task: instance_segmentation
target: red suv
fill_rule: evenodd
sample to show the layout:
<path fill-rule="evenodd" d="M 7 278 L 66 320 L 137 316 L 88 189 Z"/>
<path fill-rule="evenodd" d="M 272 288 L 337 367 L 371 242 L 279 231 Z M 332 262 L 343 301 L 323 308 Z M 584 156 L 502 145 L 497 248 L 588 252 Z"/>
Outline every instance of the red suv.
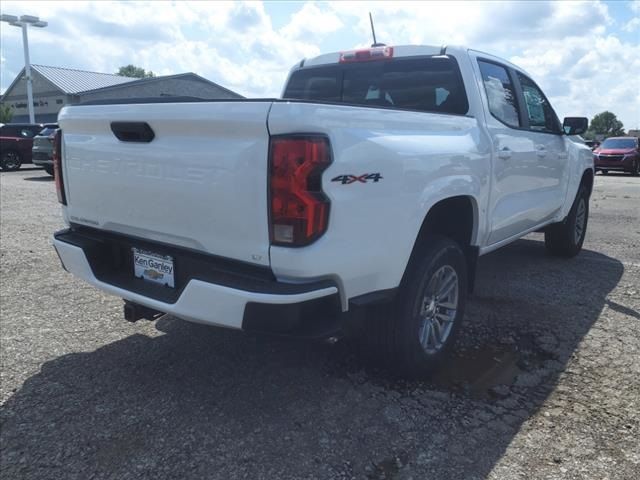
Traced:
<path fill-rule="evenodd" d="M 0 169 L 4 171 L 10 171 L 17 170 L 25 163 L 32 163 L 32 156 L 33 138 L 43 129 L 44 125 L 40 124 L 8 124 L 0 127 Z"/>
<path fill-rule="evenodd" d="M 640 154 L 639 139 L 635 137 L 612 137 L 605 140 L 599 147 L 594 150 L 594 162 L 596 171 L 600 170 L 603 174 L 607 174 L 609 170 L 616 171 L 624 171 L 636 176 L 640 175 Z"/>

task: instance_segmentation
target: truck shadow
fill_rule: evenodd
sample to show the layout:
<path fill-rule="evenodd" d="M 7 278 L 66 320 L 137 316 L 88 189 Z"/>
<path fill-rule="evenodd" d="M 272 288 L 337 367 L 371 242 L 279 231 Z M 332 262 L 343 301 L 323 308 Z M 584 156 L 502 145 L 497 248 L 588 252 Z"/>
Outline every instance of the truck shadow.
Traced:
<path fill-rule="evenodd" d="M 55 178 L 51 175 L 45 174 L 43 176 L 33 177 L 28 177 L 24 178 L 25 181 L 36 182 L 53 182 Z"/>
<path fill-rule="evenodd" d="M 406 382 L 363 367 L 347 347 L 253 336 L 196 325 L 165 317 L 158 326 L 164 334 L 154 337 L 134 335 L 86 353 L 64 355 L 44 364 L 40 372 L 27 380 L 2 408 L 2 466 L 7 478 L 279 478 L 439 478 L 486 478 L 526 419 L 534 415 L 552 391 L 578 345 L 599 316 L 608 293 L 617 285 L 625 269 L 619 261 L 591 251 L 568 261 L 547 256 L 541 241 L 523 240 L 480 259 L 477 289 L 470 303 L 458 355 L 431 381 Z"/>

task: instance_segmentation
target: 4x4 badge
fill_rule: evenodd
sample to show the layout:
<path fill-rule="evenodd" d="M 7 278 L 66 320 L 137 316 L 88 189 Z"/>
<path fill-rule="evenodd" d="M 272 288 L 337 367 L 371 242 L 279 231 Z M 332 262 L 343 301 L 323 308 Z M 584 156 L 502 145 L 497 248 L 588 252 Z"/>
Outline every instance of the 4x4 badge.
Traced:
<path fill-rule="evenodd" d="M 357 182 L 366 183 L 371 180 L 376 183 L 383 178 L 380 173 L 375 173 L 369 174 L 367 173 L 362 175 L 340 175 L 336 177 L 331 180 L 333 182 L 340 182 L 344 185 L 347 184 L 351 184 Z"/>

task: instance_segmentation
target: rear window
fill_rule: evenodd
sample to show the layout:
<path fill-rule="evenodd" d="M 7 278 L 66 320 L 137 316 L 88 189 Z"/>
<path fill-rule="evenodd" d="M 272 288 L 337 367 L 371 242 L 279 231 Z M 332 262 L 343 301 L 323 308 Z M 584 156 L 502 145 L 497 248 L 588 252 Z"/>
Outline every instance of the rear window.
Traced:
<path fill-rule="evenodd" d="M 57 125 L 53 126 L 47 125 L 49 126 L 45 126 L 38 134 L 38 135 L 43 136 L 48 136 L 54 133 L 58 128 L 58 126 Z"/>
<path fill-rule="evenodd" d="M 284 99 L 292 99 L 341 103 L 355 105 L 378 106 L 429 112 L 460 114 L 466 114 L 468 110 L 468 103 L 459 69 L 455 59 L 448 57 L 430 57 L 347 64 L 336 64 L 298 70 L 292 74 L 284 94 Z"/>

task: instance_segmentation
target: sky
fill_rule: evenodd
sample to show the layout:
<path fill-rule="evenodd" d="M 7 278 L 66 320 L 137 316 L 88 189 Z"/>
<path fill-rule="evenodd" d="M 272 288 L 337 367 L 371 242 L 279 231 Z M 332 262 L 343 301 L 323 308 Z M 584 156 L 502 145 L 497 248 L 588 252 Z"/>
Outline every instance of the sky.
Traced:
<path fill-rule="evenodd" d="M 607 110 L 614 112 L 627 128 L 640 128 L 640 1 L 593 1 L 391 2 L 147 2 L 39 2 L 2 0 L 1 13 L 36 15 L 50 23 L 46 29 L 32 28 L 29 32 L 31 63 L 112 73 L 120 66 L 132 63 L 161 75 L 191 71 L 249 97 L 274 97 L 280 95 L 289 69 L 301 60 L 324 53 L 368 46 L 371 42 L 368 12 L 373 13 L 378 40 L 387 44 L 463 45 L 505 58 L 528 71 L 549 97 L 559 116 L 588 116 Z M 0 23 L 0 92 L 6 89 L 24 65 L 20 28 Z"/>

